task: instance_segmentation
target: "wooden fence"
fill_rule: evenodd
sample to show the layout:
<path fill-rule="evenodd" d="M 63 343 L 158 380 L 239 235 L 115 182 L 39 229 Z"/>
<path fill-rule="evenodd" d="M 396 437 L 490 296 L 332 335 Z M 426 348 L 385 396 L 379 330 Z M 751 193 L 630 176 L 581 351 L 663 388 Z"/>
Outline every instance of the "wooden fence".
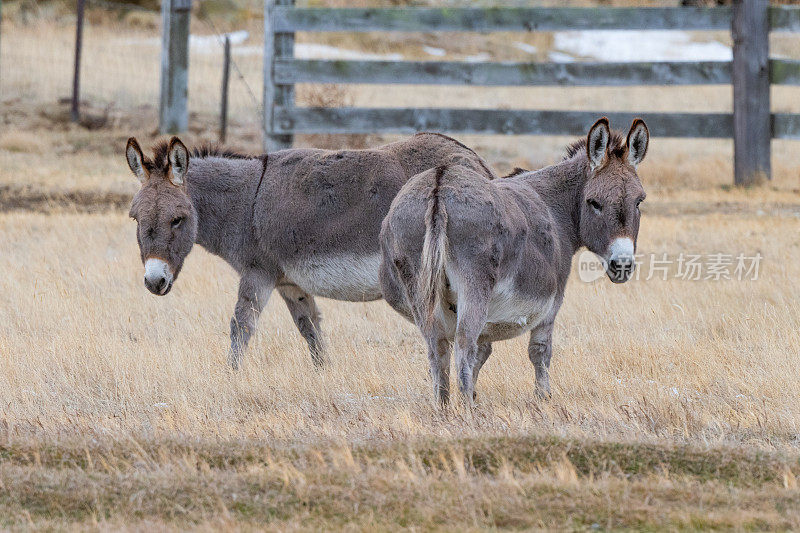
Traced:
<path fill-rule="evenodd" d="M 616 124 L 630 122 L 634 116 L 643 116 L 655 137 L 734 138 L 735 184 L 745 184 L 770 175 L 770 138 L 800 139 L 800 114 L 770 114 L 770 84 L 800 85 L 800 61 L 768 59 L 768 32 L 800 32 L 800 7 L 770 7 L 767 0 L 735 0 L 732 8 L 381 8 L 367 9 L 294 8 L 292 0 L 265 0 L 264 127 L 265 149 L 272 150 L 290 146 L 294 133 L 411 133 L 424 130 L 477 134 L 583 135 L 598 116 L 607 115 Z M 532 63 L 305 60 L 293 58 L 294 32 L 357 32 L 376 31 L 431 32 L 519 32 L 610 29 L 619 30 L 731 30 L 734 42 L 732 62 Z M 428 84 L 494 86 L 563 86 L 734 85 L 734 113 L 659 113 L 641 112 L 505 110 L 434 108 L 323 108 L 294 106 L 294 83 Z"/>

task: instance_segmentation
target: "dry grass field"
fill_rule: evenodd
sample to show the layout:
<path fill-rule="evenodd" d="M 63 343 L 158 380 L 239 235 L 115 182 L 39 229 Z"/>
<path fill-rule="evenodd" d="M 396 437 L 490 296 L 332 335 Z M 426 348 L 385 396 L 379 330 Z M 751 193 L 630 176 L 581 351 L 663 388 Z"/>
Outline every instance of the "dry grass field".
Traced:
<path fill-rule="evenodd" d="M 800 528 L 800 206 L 798 143 L 773 141 L 774 180 L 748 189 L 732 189 L 730 141 L 664 140 L 655 135 L 640 173 L 647 192 L 638 247 L 647 257 L 720 254 L 761 256 L 758 280 L 687 280 L 651 274 L 652 260 L 640 264 L 640 279 L 618 286 L 604 280 L 585 284 L 574 273 L 555 329 L 551 400 L 537 400 L 524 338 L 498 343 L 479 380 L 477 406 L 470 412 L 457 402 L 443 410 L 433 404 L 425 351 L 416 329 L 382 303 L 354 304 L 320 300 L 331 365 L 317 371 L 279 296 L 269 302 L 239 373 L 225 367 L 229 321 L 236 297 L 237 276 L 220 260 L 196 247 L 168 297 L 153 297 L 143 285 L 134 224 L 125 214 L 137 184 L 124 162 L 124 139 L 134 134 L 146 145 L 155 140 L 152 108 L 101 110 L 87 103 L 85 112 L 109 115 L 99 124 L 70 125 L 61 92 L 48 92 L 64 65 L 42 68 L 38 96 L 0 94 L 0 529 L 180 530 L 396 530 L 556 529 L 561 530 L 790 530 Z M 681 88 L 607 89 L 456 90 L 356 87 L 329 89 L 356 105 L 458 105 L 580 109 L 729 110 L 729 88 Z M 500 170 L 554 163 L 568 139 L 528 137 L 462 137 Z M 68 26 L 3 34 L 3 43 L 44 47 L 38 40 L 44 30 L 66 43 Z M 259 150 L 259 134 L 244 120 L 233 123 L 231 143 L 249 151 Z M 213 124 L 197 119 L 183 138 L 188 145 L 215 137 Z M 773 108 L 797 113 L 798 90 L 775 90 Z M 311 87 L 299 88 L 300 103 L 327 97 Z M 468 42 L 458 45 L 465 55 L 491 43 Z M 434 35 L 409 45 L 412 56 L 422 44 L 437 45 Z M 154 88 L 145 85 L 132 101 L 146 100 Z M 357 141 L 371 146 L 389 139 L 370 136 Z M 88 47 L 101 64 L 106 51 Z M 322 141 L 301 137 L 298 144 Z"/>
<path fill-rule="evenodd" d="M 159 528 L 391 529 L 404 528 L 694 528 L 783 529 L 800 527 L 800 445 L 800 304 L 799 196 L 789 179 L 743 191 L 711 185 L 691 188 L 660 183 L 662 149 L 657 138 L 640 173 L 650 193 L 643 215 L 639 249 L 646 254 L 762 254 L 758 280 L 697 281 L 649 279 L 645 262 L 639 279 L 618 287 L 605 280 L 586 284 L 573 275 L 555 333 L 552 400 L 542 402 L 533 395 L 534 377 L 523 338 L 498 344 L 480 379 L 478 407 L 470 413 L 457 404 L 444 411 L 432 404 L 425 351 L 415 329 L 383 303 L 357 304 L 322 301 L 331 365 L 317 372 L 279 297 L 270 301 L 240 373 L 226 369 L 227 325 L 235 299 L 237 277 L 227 265 L 198 248 L 191 253 L 172 293 L 160 299 L 144 289 L 132 222 L 125 214 L 125 197 L 137 188 L 122 157 L 124 130 L 89 132 L 67 126 L 53 131 L 18 128 L 0 139 L 3 211 L 0 215 L 0 296 L 0 522 L 4 527 L 132 529 Z M 22 208 L 13 202 L 49 190 L 77 191 L 70 206 L 61 191 Z M 84 205 L 95 191 L 104 191 L 123 204 Z M 70 154 L 70 143 L 78 138 L 86 146 Z"/>

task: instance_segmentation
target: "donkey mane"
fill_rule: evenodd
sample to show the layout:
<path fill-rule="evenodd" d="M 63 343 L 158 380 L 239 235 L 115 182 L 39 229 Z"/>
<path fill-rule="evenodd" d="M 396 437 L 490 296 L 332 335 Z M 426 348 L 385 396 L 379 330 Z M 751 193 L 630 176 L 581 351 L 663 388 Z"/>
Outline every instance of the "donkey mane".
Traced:
<path fill-rule="evenodd" d="M 158 172 L 166 172 L 169 167 L 169 159 L 168 157 L 170 144 L 168 140 L 160 140 L 152 147 L 153 155 L 152 159 L 146 156 L 143 157 L 143 164 L 149 173 Z M 255 159 L 263 157 L 245 154 L 215 145 L 205 144 L 193 149 L 190 154 L 190 158 L 198 158 L 217 157 L 229 159 Z"/>
<path fill-rule="evenodd" d="M 610 155 L 618 157 L 623 157 L 626 149 L 626 139 L 625 135 L 618 131 L 612 131 L 611 134 L 608 145 L 608 151 Z M 587 138 L 585 137 L 570 144 L 566 147 L 566 154 L 562 160 L 568 160 L 578 154 L 585 154 L 586 150 Z M 512 175 L 516 174 L 516 170 L 511 174 Z"/>
<path fill-rule="evenodd" d="M 262 157 L 260 156 L 240 153 L 233 150 L 216 145 L 210 144 L 205 144 L 192 149 L 191 157 L 201 158 L 212 157 L 216 157 L 230 159 L 254 159 Z"/>
<path fill-rule="evenodd" d="M 509 178 L 525 173 L 530 172 L 529 170 L 519 167 L 515 167 L 510 173 L 504 176 L 502 176 L 503 179 L 508 178 Z"/>

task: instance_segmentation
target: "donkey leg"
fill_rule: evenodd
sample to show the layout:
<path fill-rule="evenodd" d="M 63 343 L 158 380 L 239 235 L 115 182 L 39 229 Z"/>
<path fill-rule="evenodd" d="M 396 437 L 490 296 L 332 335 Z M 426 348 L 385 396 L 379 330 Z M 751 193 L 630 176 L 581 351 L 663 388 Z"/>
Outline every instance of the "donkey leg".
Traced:
<path fill-rule="evenodd" d="M 491 343 L 487 342 L 485 343 L 478 343 L 477 358 L 473 372 L 473 400 L 477 400 L 477 392 L 475 389 L 479 373 L 482 367 L 492 353 L 492 347 Z"/>
<path fill-rule="evenodd" d="M 239 286 L 238 299 L 230 326 L 230 333 L 231 345 L 228 360 L 232 368 L 236 370 L 240 367 L 242 356 L 248 342 L 254 331 L 259 314 L 265 306 L 274 287 L 274 281 L 260 271 L 247 271 L 241 277 Z"/>
<path fill-rule="evenodd" d="M 475 369 L 478 359 L 478 339 L 485 325 L 488 312 L 488 298 L 481 295 L 469 295 L 465 298 L 459 298 L 458 307 L 458 315 L 455 339 L 455 359 L 459 388 L 466 402 L 471 405 L 474 401 Z"/>
<path fill-rule="evenodd" d="M 528 350 L 529 358 L 535 367 L 536 377 L 536 389 L 537 395 L 543 398 L 549 398 L 551 393 L 549 379 L 549 369 L 552 353 L 552 338 L 553 322 L 549 321 L 538 326 L 532 330 L 529 342 Z"/>
<path fill-rule="evenodd" d="M 317 307 L 313 296 L 294 284 L 281 284 L 278 288 L 279 293 L 285 302 L 299 331 L 308 343 L 312 360 L 316 367 L 322 366 L 325 362 L 321 328 L 321 315 Z"/>
<path fill-rule="evenodd" d="M 428 346 L 428 355 L 430 366 L 430 372 L 433 383 L 434 395 L 440 406 L 445 406 L 449 403 L 450 353 L 450 342 L 446 339 L 436 336 L 425 335 Z"/>

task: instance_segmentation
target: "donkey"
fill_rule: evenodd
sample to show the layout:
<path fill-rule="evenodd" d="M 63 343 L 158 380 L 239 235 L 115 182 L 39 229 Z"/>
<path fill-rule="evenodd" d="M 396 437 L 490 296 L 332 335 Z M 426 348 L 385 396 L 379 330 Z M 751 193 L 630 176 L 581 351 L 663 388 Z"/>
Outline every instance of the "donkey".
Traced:
<path fill-rule="evenodd" d="M 537 393 L 545 398 L 550 395 L 549 373 L 554 319 L 562 303 L 573 256 L 582 245 L 602 258 L 607 276 L 615 283 L 626 282 L 632 274 L 640 219 L 639 206 L 646 196 L 635 169 L 645 156 L 650 136 L 644 121 L 635 119 L 626 138 L 610 131 L 608 119 L 602 118 L 592 126 L 586 139 L 571 144 L 562 162 L 534 172 L 519 170 L 504 179 L 489 181 L 467 167 L 442 165 L 419 174 L 402 187 L 382 225 L 380 240 L 382 259 L 380 279 L 385 299 L 394 309 L 417 324 L 426 342 L 435 395 L 443 405 L 449 401 L 450 344 L 454 342 L 458 386 L 468 404 L 473 404 L 478 373 L 492 351 L 491 343 L 530 331 L 529 358 L 535 367 Z"/>
<path fill-rule="evenodd" d="M 240 366 L 242 354 L 256 326 L 257 318 L 276 287 L 310 349 L 315 365 L 324 363 L 320 313 L 313 296 L 350 301 L 368 301 L 382 298 L 378 278 L 380 258 L 378 239 L 381 223 L 401 186 L 412 176 L 441 164 L 463 165 L 488 179 L 495 177 L 483 160 L 473 151 L 450 137 L 433 133 L 419 133 L 409 139 L 366 150 L 289 149 L 258 157 L 205 147 L 190 153 L 178 137 L 154 146 L 152 159 L 144 156 L 136 139 L 129 138 L 125 152 L 129 167 L 142 184 L 130 208 L 130 216 L 137 221 L 137 238 L 145 271 L 144 284 L 154 295 L 168 294 L 195 242 L 227 262 L 241 275 L 236 306 L 230 326 L 229 364 L 235 369 Z"/>

